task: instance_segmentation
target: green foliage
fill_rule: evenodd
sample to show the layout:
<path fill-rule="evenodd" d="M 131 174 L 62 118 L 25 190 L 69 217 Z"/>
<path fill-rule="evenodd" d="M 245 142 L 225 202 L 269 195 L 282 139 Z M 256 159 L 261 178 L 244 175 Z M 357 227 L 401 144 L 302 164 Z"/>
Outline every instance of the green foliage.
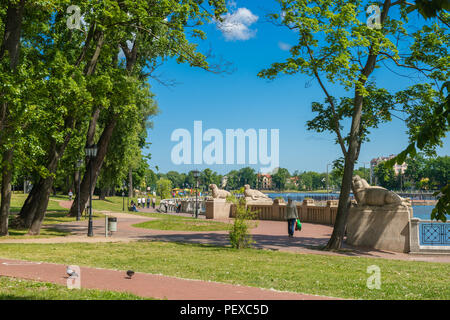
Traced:
<path fill-rule="evenodd" d="M 278 170 L 272 176 L 272 183 L 275 188 L 279 190 L 284 190 L 286 186 L 287 180 L 290 176 L 290 174 L 288 170 L 284 168 L 278 168 Z"/>
<path fill-rule="evenodd" d="M 158 196 L 162 199 L 170 198 L 172 194 L 172 184 L 170 180 L 162 178 L 160 178 L 156 183 L 156 192 Z"/>
<path fill-rule="evenodd" d="M 263 250 L 255 249 L 237 250 L 227 247 L 176 242 L 139 241 L 127 243 L 67 243 L 45 244 L 2 244 L 0 248 L 1 256 L 5 258 L 65 264 L 74 264 L 99 268 L 122 270 L 132 269 L 138 272 L 157 274 L 181 278 L 225 283 L 332 297 L 372 300 L 376 299 L 389 300 L 450 300 L 450 290 L 448 272 L 448 263 L 443 263 L 424 261 L 414 261 L 354 256 L 349 251 L 347 255 L 301 254 L 276 250 Z M 367 288 L 367 266 L 378 265 L 382 271 L 381 290 L 372 290 Z"/>
<path fill-rule="evenodd" d="M 442 188 L 439 192 L 435 192 L 434 195 L 438 197 L 438 201 L 435 207 L 432 211 L 431 216 L 431 220 L 435 220 L 433 219 L 440 220 L 446 222 L 447 220 L 446 215 L 450 214 L 450 186 L 448 183 L 446 186 Z"/>
<path fill-rule="evenodd" d="M 227 201 L 235 205 L 235 218 L 233 224 L 229 233 L 230 243 L 233 248 L 240 249 L 250 247 L 253 242 L 252 237 L 249 231 L 251 220 L 256 219 L 257 213 L 246 206 L 245 200 L 243 197 L 239 199 L 232 195 L 233 196 L 228 197 Z M 252 222 L 255 224 L 257 222 Z"/>
<path fill-rule="evenodd" d="M 379 163 L 374 169 L 374 175 L 378 184 L 383 187 L 390 190 L 396 190 L 400 189 L 399 186 L 398 180 L 394 170 L 392 167 L 387 167 L 386 168 L 385 163 Z"/>
<path fill-rule="evenodd" d="M 450 11 L 450 2 L 447 0 L 416 0 L 414 5 L 410 5 L 412 6 L 408 7 L 408 12 L 411 12 L 416 9 L 424 18 L 430 18 L 438 16 L 441 11 L 445 10 Z"/>

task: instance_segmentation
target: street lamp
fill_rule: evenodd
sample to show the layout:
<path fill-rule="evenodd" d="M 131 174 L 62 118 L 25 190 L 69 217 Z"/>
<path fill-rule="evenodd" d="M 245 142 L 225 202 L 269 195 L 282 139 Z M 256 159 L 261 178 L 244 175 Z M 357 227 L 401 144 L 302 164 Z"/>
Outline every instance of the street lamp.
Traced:
<path fill-rule="evenodd" d="M 90 167 L 90 174 L 89 172 L 90 178 L 90 186 L 89 193 L 90 191 L 89 202 L 90 202 L 89 207 L 89 215 L 88 232 L 88 236 L 91 237 L 93 236 L 92 212 L 92 192 L 93 194 L 92 185 L 92 170 L 93 166 L 91 161 L 89 165 Z M 85 148 L 85 152 L 87 157 L 91 159 L 95 158 L 97 154 L 97 147 L 96 145 L 92 145 L 90 146 Z"/>
<path fill-rule="evenodd" d="M 124 204 L 124 199 L 125 193 L 126 192 L 122 191 L 123 205 L 123 211 L 125 211 Z"/>
<path fill-rule="evenodd" d="M 198 170 L 194 170 L 193 173 L 193 175 L 196 180 L 196 199 L 195 214 L 195 218 L 198 218 L 198 179 L 200 175 L 200 172 Z"/>
<path fill-rule="evenodd" d="M 79 221 L 81 216 L 80 207 L 80 177 L 80 167 L 82 166 L 83 162 L 84 161 L 80 159 L 79 161 L 78 159 L 76 164 L 77 170 L 77 181 L 78 179 L 77 186 L 77 216 L 76 220 Z"/>
<path fill-rule="evenodd" d="M 327 183 L 326 189 L 327 187 L 327 198 L 328 200 L 329 192 L 329 177 L 328 170 L 328 166 L 330 166 L 333 164 L 327 163 L 326 168 L 327 174 L 326 185 Z"/>
<path fill-rule="evenodd" d="M 371 162 L 363 162 L 364 172 L 364 179 L 366 175 L 366 166 L 364 165 L 368 164 L 370 165 L 369 180 L 369 181 L 372 186 L 372 166 Z"/>

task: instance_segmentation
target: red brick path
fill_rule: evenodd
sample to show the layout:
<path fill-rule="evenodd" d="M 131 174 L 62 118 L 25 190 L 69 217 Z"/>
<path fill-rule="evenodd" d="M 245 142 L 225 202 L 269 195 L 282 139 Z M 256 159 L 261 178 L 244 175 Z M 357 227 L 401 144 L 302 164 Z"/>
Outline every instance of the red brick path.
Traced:
<path fill-rule="evenodd" d="M 183 279 L 172 277 L 142 273 L 136 273 L 131 280 L 127 278 L 125 271 L 120 271 L 95 268 L 81 267 L 81 288 L 106 290 L 132 293 L 139 296 L 176 300 L 317 300 L 336 299 L 327 297 L 269 290 L 257 288 L 205 281 Z M 0 275 L 60 284 L 65 286 L 67 282 L 66 266 L 61 264 L 39 263 L 18 260 L 0 259 Z"/>

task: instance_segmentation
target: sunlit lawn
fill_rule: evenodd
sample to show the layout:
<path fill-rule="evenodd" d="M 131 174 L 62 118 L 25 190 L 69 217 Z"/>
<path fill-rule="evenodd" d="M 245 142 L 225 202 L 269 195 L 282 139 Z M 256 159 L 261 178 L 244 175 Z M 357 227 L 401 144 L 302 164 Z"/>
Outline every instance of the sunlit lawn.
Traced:
<path fill-rule="evenodd" d="M 128 293 L 90 289 L 71 289 L 71 290 L 64 286 L 50 283 L 33 281 L 0 276 L 0 300 L 143 300 L 144 298 Z"/>
<path fill-rule="evenodd" d="M 339 256 L 304 254 L 252 249 L 235 250 L 229 247 L 221 247 L 202 245 L 165 242 L 142 242 L 128 243 L 77 243 L 55 244 L 1 244 L 0 249 L 0 257 L 38 261 L 123 270 L 133 269 L 135 271 L 194 279 L 206 280 L 303 293 L 355 299 L 450 299 L 450 273 L 449 264 L 412 261 L 391 260 L 378 258 L 345 257 Z M 367 281 L 371 274 L 366 272 L 370 265 L 377 265 L 381 272 L 381 289 L 371 289 L 367 288 Z"/>
<path fill-rule="evenodd" d="M 163 230 L 186 231 L 221 231 L 230 229 L 230 224 L 221 222 L 211 221 L 203 219 L 198 219 L 186 217 L 153 213 L 141 214 L 150 217 L 154 217 L 158 219 L 133 225 L 133 227 L 137 227 L 141 228 Z"/>
<path fill-rule="evenodd" d="M 71 233 L 57 230 L 47 226 L 50 225 L 76 221 L 76 217 L 69 217 L 68 212 L 69 210 L 60 206 L 59 201 L 64 200 L 69 200 L 69 196 L 59 195 L 55 196 L 50 196 L 49 202 L 46 214 L 42 226 L 41 231 L 39 236 L 27 236 L 27 230 L 20 230 L 9 228 L 9 236 L 0 238 L 0 240 L 11 239 L 43 238 L 59 236 L 65 236 Z M 11 200 L 11 213 L 18 213 L 26 200 L 27 194 L 13 193 Z M 97 212 L 94 208 L 93 217 L 95 219 L 104 218 L 103 213 Z M 86 219 L 83 216 L 82 219 Z"/>

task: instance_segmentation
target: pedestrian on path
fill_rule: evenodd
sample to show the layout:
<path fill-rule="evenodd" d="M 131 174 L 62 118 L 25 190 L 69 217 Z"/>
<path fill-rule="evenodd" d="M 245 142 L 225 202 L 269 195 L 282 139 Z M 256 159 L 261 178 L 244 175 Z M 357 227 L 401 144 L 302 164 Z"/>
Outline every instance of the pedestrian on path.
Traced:
<path fill-rule="evenodd" d="M 295 229 L 296 219 L 298 219 L 298 213 L 296 205 L 292 200 L 291 198 L 288 198 L 288 203 L 286 207 L 287 215 L 286 213 L 286 218 L 288 222 L 288 233 L 289 237 L 293 237 Z"/>
<path fill-rule="evenodd" d="M 138 197 L 137 200 L 138 202 L 138 206 L 136 207 L 140 208 L 141 202 L 141 198 Z"/>
<path fill-rule="evenodd" d="M 152 204 L 154 210 L 156 206 L 156 199 L 154 196 L 152 199 Z"/>
<path fill-rule="evenodd" d="M 151 207 L 150 206 L 150 199 L 148 196 L 147 201 L 147 208 Z"/>
<path fill-rule="evenodd" d="M 73 196 L 72 190 L 69 190 L 69 194 L 68 192 L 69 197 L 69 201 L 71 201 Z"/>

